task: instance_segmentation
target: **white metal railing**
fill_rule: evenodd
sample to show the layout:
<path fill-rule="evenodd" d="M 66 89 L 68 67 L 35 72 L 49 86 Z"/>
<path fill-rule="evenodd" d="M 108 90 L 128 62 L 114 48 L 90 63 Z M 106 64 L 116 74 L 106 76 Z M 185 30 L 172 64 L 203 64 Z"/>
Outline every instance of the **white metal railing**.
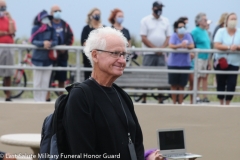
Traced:
<path fill-rule="evenodd" d="M 195 53 L 194 64 L 194 70 L 176 70 L 160 69 L 162 70 L 154 69 L 150 69 L 146 68 L 146 69 L 141 68 L 137 69 L 130 68 L 126 68 L 124 72 L 146 72 L 151 73 L 149 72 L 160 73 L 194 73 L 194 83 L 192 91 L 180 91 L 158 90 L 141 90 L 125 89 L 126 92 L 131 93 L 168 93 L 172 94 L 174 93 L 179 94 L 177 93 L 188 94 L 193 94 L 193 102 L 196 103 L 197 94 L 208 94 L 231 95 L 240 95 L 240 92 L 222 92 L 202 91 L 198 91 L 197 88 L 198 77 L 198 73 L 219 74 L 240 74 L 240 71 L 198 71 L 198 66 L 197 61 L 198 57 L 198 53 L 204 52 L 205 53 L 224 53 L 226 52 L 214 49 L 194 49 L 190 50 L 186 49 L 177 50 L 166 48 L 128 48 L 128 52 L 170 52 L 186 53 L 192 52 L 190 53 Z M 68 50 L 76 53 L 76 67 L 42 67 L 20 66 L 17 65 L 13 66 L 5 66 L 7 65 L 1 66 L 0 64 L 0 68 L 16 69 L 40 70 L 61 70 L 76 71 L 76 80 L 80 82 L 80 71 L 90 71 L 93 69 L 80 66 L 80 55 L 83 48 L 82 46 L 57 46 L 51 49 L 60 50 Z M 40 49 L 33 45 L 21 44 L 0 44 L 0 48 L 10 48 L 19 50 L 18 59 L 22 59 L 22 51 L 25 49 Z M 0 87 L 0 90 L 20 90 L 33 91 L 37 90 L 58 91 L 64 91 L 64 88 L 39 88 L 17 87 Z M 228 51 L 228 53 L 240 53 L 240 51 Z"/>

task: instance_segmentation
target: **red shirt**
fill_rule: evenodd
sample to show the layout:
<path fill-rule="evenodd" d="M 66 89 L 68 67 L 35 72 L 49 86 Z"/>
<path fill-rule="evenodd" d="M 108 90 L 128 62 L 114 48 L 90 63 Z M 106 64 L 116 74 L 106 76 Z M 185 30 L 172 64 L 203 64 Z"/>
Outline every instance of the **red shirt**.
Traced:
<path fill-rule="evenodd" d="M 9 31 L 9 20 L 8 18 L 4 16 L 5 17 L 0 18 L 0 31 L 10 32 Z M 12 35 L 3 35 L 5 36 L 0 36 L 0 43 L 14 43 L 14 40 Z M 13 20 L 14 26 L 16 29 L 15 23 Z"/>

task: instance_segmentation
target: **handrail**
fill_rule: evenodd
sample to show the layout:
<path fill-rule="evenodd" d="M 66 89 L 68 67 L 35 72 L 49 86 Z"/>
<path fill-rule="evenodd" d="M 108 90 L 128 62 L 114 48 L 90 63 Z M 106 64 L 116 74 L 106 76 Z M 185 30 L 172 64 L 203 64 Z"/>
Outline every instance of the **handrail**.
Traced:
<path fill-rule="evenodd" d="M 198 57 L 198 53 L 225 53 L 227 52 L 214 49 L 190 49 L 192 50 L 185 49 L 181 49 L 159 48 L 128 48 L 127 51 L 130 52 L 165 52 L 170 53 L 168 52 L 176 53 L 174 52 L 183 53 L 194 53 L 195 55 L 194 61 L 195 61 L 194 65 L 194 70 L 170 70 L 166 69 L 150 68 L 126 68 L 124 72 L 131 72 L 166 73 L 194 73 L 194 83 L 192 91 L 180 91 L 158 90 L 135 90 L 127 89 L 124 91 L 131 93 L 167 93 L 172 94 L 174 93 L 193 94 L 193 102 L 196 103 L 197 94 L 207 94 L 240 95 L 240 92 L 222 92 L 202 91 L 198 91 L 197 88 L 198 73 L 219 74 L 240 74 L 240 71 L 198 71 L 198 66 L 197 61 Z M 39 69 L 44 70 L 61 70 L 76 71 L 76 77 L 77 81 L 80 81 L 80 71 L 90 71 L 93 69 L 89 68 L 81 67 L 80 62 L 80 57 L 81 51 L 85 48 L 82 46 L 56 46 L 51 49 L 58 50 L 69 50 L 75 52 L 76 56 L 76 67 L 37 67 L 21 66 L 17 65 L 13 66 L 1 66 L 0 64 L 0 68 L 19 69 L 24 69 L 35 70 Z M 23 49 L 43 49 L 30 44 L 0 44 L 0 48 L 15 48 L 19 50 L 21 56 Z M 60 91 L 65 91 L 61 88 L 36 88 L 16 87 L 0 87 L 0 90 L 37 90 Z M 229 53 L 240 53 L 240 51 L 227 51 Z"/>

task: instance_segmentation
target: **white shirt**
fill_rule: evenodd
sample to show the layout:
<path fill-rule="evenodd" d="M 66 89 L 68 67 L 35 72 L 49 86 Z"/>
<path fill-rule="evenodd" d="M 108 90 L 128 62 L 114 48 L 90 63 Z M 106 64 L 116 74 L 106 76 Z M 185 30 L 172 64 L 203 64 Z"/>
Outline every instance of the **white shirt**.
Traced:
<path fill-rule="evenodd" d="M 141 21 L 141 26 L 140 33 L 141 37 L 143 35 L 147 36 L 147 38 L 151 43 L 157 47 L 161 47 L 164 43 L 167 37 L 170 37 L 171 33 L 170 32 L 170 24 L 168 19 L 162 16 L 160 16 L 157 20 L 151 13 L 151 15 L 144 17 Z M 142 54 L 156 54 L 153 52 L 145 52 Z M 148 48 L 143 42 L 142 44 L 142 48 Z"/>

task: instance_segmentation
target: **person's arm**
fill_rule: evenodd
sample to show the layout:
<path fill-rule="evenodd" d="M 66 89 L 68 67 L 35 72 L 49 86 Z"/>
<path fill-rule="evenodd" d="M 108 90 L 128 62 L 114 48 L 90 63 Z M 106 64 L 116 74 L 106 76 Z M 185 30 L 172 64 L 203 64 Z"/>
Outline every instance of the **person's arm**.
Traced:
<path fill-rule="evenodd" d="M 0 31 L 0 36 L 4 36 L 8 35 L 8 32 L 4 31 Z"/>
<path fill-rule="evenodd" d="M 96 133 L 97 133 L 94 122 L 91 115 L 90 109 L 87 103 L 87 98 L 84 92 L 81 88 L 73 88 L 69 96 L 65 109 L 64 117 L 63 118 L 63 122 L 70 151 L 72 155 L 77 155 L 80 153 L 86 153 L 91 155 L 95 155 L 98 153 L 95 151 L 96 145 L 96 137 L 97 137 Z"/>
<path fill-rule="evenodd" d="M 167 48 L 169 43 L 168 44 L 170 37 L 166 37 L 166 39 L 163 45 L 162 44 L 162 48 Z"/>
<path fill-rule="evenodd" d="M 53 27 L 51 31 L 52 33 L 51 41 L 52 39 L 51 43 L 51 47 L 53 47 L 57 45 L 58 45 L 58 39 L 56 33 L 56 31 Z"/>
<path fill-rule="evenodd" d="M 32 40 L 31 43 L 36 46 L 39 47 L 43 47 L 44 45 L 44 41 L 42 40 L 38 40 L 38 35 L 35 35 Z M 31 34 L 32 36 L 38 29 L 38 27 L 34 26 L 36 27 L 33 27 Z"/>
<path fill-rule="evenodd" d="M 11 16 L 9 12 L 5 12 L 5 16 L 8 18 L 9 22 L 9 29 L 8 34 L 13 35 L 15 34 L 16 30 L 15 26 L 14 21 Z"/>
<path fill-rule="evenodd" d="M 189 49 L 194 49 L 195 45 L 194 47 L 194 42 L 192 37 L 191 34 L 188 34 L 187 36 L 189 43 L 187 47 Z"/>
<path fill-rule="evenodd" d="M 67 43 L 66 45 L 72 45 L 74 41 L 74 36 L 72 30 L 68 24 L 67 29 L 68 33 L 66 34 L 68 34 L 67 38 L 68 36 Z"/>
<path fill-rule="evenodd" d="M 87 26 L 85 26 L 82 31 L 81 36 L 81 45 L 84 46 L 85 46 L 85 43 L 88 37 L 89 31 L 87 30 Z"/>
<path fill-rule="evenodd" d="M 174 34 L 170 37 L 169 42 L 169 47 L 173 49 L 183 48 L 182 47 L 182 45 L 180 44 L 176 44 L 176 35 Z"/>
<path fill-rule="evenodd" d="M 142 41 L 147 47 L 152 48 L 158 48 L 150 42 L 147 38 L 147 36 L 143 35 L 141 35 Z"/>
<path fill-rule="evenodd" d="M 221 29 L 219 29 L 216 34 L 214 40 L 214 48 L 220 50 L 227 51 L 225 50 L 230 50 L 230 46 L 226 45 L 223 44 L 223 30 Z"/>
<path fill-rule="evenodd" d="M 156 48 L 156 46 L 151 43 L 147 38 L 148 30 L 148 28 L 146 24 L 145 20 L 144 18 L 141 22 L 140 33 L 142 42 L 148 47 L 151 48 Z"/>

